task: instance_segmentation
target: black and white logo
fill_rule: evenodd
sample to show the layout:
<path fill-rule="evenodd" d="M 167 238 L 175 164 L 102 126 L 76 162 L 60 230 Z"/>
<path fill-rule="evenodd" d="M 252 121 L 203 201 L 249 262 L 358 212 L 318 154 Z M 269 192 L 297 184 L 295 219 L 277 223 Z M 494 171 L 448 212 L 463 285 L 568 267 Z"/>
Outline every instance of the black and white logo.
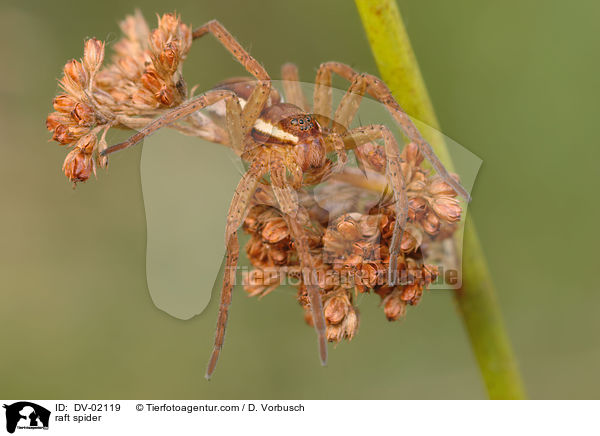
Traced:
<path fill-rule="evenodd" d="M 8 405 L 2 405 L 6 410 L 6 430 L 10 433 L 14 433 L 16 429 L 48 429 L 51 412 L 45 408 L 34 403 L 25 401 L 21 401 Z"/>

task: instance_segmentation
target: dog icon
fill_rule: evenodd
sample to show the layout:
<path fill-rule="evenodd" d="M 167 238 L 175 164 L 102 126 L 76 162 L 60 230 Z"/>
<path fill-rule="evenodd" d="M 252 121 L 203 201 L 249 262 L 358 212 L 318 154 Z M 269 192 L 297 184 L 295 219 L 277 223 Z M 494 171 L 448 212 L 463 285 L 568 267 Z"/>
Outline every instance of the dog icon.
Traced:
<path fill-rule="evenodd" d="M 8 432 L 12 434 L 16 429 L 18 425 L 25 427 L 37 427 L 47 429 L 49 425 L 49 421 L 51 412 L 43 407 L 31 402 L 22 401 L 7 405 L 2 405 L 6 410 L 6 427 Z"/>

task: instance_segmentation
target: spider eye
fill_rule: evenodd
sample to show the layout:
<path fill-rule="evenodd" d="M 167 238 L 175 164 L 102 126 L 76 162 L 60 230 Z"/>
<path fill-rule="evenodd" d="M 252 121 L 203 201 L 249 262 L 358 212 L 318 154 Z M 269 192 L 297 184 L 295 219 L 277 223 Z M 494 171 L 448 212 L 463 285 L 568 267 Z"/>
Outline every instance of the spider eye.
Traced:
<path fill-rule="evenodd" d="M 291 120 L 291 125 L 296 125 L 298 122 L 298 120 L 294 118 L 294 119 Z"/>
<path fill-rule="evenodd" d="M 300 125 L 304 124 L 304 120 L 302 119 L 301 119 L 298 121 Z"/>

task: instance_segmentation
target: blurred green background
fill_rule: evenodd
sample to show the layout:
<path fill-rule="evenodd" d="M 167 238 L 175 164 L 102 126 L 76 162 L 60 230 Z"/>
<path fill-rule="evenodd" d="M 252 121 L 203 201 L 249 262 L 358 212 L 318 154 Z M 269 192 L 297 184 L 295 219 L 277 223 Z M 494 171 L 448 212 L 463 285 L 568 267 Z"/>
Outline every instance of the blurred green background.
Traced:
<path fill-rule="evenodd" d="M 0 344 L 0 398 L 215 398 L 381 399 L 386 398 L 485 398 L 485 390 L 449 292 L 430 292 L 402 323 L 387 323 L 377 305 L 378 297 L 361 302 L 361 330 L 354 340 L 330 350 L 330 364 L 324 369 L 318 364 L 314 332 L 303 323 L 301 311 L 290 292 L 276 292 L 259 302 L 236 289 L 226 344 L 215 377 L 207 383 L 203 376 L 213 337 L 217 306 L 215 297 L 203 314 L 189 321 L 176 320 L 157 309 L 148 296 L 145 273 L 145 220 L 139 173 L 140 149 L 118 155 L 107 173 L 73 191 L 60 169 L 65 153 L 56 143 L 49 143 L 44 124 L 64 61 L 82 55 L 83 40 L 91 35 L 114 42 L 119 36 L 117 22 L 139 6 L 152 24 L 155 14 L 175 10 L 194 26 L 217 17 L 278 80 L 280 64 L 292 60 L 300 66 L 302 80 L 311 81 L 320 62 L 334 60 L 348 63 L 360 70 L 377 73 L 353 1 L 184 1 L 22 2 L 1 0 L 0 7 L 0 151 Z M 497 288 L 498 295 L 529 395 L 534 398 L 598 398 L 600 389 L 600 296 L 598 292 L 598 169 L 600 150 L 594 130 L 597 125 L 600 69 L 598 21 L 600 5 L 597 1 L 403 1 L 399 4 L 444 132 L 483 159 L 470 210 L 476 222 Z M 195 43 L 185 67 L 186 80 L 202 89 L 243 71 L 213 39 Z"/>

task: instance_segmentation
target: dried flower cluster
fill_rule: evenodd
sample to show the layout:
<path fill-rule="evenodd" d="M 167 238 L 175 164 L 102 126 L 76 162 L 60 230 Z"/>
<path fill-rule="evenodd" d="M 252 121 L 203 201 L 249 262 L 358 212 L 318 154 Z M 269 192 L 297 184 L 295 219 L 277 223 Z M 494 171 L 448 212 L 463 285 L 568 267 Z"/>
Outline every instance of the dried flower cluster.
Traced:
<path fill-rule="evenodd" d="M 172 14 L 166 14 L 158 18 L 158 28 L 151 32 L 141 14 L 127 17 L 120 25 L 125 37 L 115 44 L 113 62 L 98 74 L 98 86 L 111 95 L 121 110 L 132 115 L 136 115 L 161 108 L 169 108 L 180 104 L 187 95 L 186 85 L 181 73 L 182 64 L 188 54 L 192 41 L 192 33 L 190 27 L 180 23 L 178 17 Z"/>
<path fill-rule="evenodd" d="M 373 204 L 360 202 L 361 190 L 355 186 L 325 183 L 325 192 L 343 203 L 343 197 L 352 198 L 353 208 L 346 203 L 337 214 L 333 208 L 326 212 L 308 193 L 303 193 L 302 204 L 308 215 L 305 225 L 315 271 L 314 278 L 322 294 L 328 341 L 337 343 L 343 339 L 350 339 L 357 333 L 359 322 L 358 311 L 353 302 L 358 294 L 374 292 L 380 296 L 385 315 L 390 322 L 404 317 L 408 305 L 415 305 L 420 301 L 423 291 L 439 276 L 436 265 L 424 264 L 423 247 L 450 237 L 456 229 L 456 224 L 461 218 L 462 210 L 453 189 L 437 176 L 422 168 L 423 159 L 416 145 L 410 143 L 404 149 L 402 156 L 402 170 L 408 186 L 409 220 L 401 241 L 401 254 L 398 266 L 401 285 L 390 286 L 388 281 L 389 251 L 395 218 L 394 208 L 389 196 L 385 195 Z M 244 230 L 252 236 L 245 249 L 254 268 L 245 278 L 244 286 L 250 296 L 264 296 L 278 287 L 286 277 L 295 280 L 298 291 L 298 300 L 303 307 L 306 321 L 312 323 L 310 306 L 300 265 L 286 220 L 276 207 L 276 202 L 268 186 L 264 186 L 255 194 L 252 208 L 244 221 Z M 368 144 L 359 151 L 370 169 L 384 170 L 378 159 L 382 152 L 377 144 Z"/>
<path fill-rule="evenodd" d="M 84 57 L 80 60 L 70 60 L 65 66 L 59 84 L 62 92 L 53 99 L 54 111 L 47 117 L 46 126 L 53 134 L 52 139 L 71 148 L 62 168 L 66 176 L 74 183 L 86 181 L 97 166 L 106 167 L 108 161 L 97 153 L 106 147 L 106 134 L 111 127 L 136 129 L 144 126 L 155 116 L 164 110 L 180 104 L 187 96 L 187 88 L 180 69 L 192 43 L 192 34 L 189 26 L 180 23 L 179 17 L 173 14 L 166 14 L 158 18 L 158 27 L 152 32 L 138 11 L 134 16 L 128 17 L 120 24 L 125 37 L 115 44 L 115 53 L 111 64 L 103 67 L 105 52 L 105 43 L 93 38 L 86 41 L 84 47 Z"/>

